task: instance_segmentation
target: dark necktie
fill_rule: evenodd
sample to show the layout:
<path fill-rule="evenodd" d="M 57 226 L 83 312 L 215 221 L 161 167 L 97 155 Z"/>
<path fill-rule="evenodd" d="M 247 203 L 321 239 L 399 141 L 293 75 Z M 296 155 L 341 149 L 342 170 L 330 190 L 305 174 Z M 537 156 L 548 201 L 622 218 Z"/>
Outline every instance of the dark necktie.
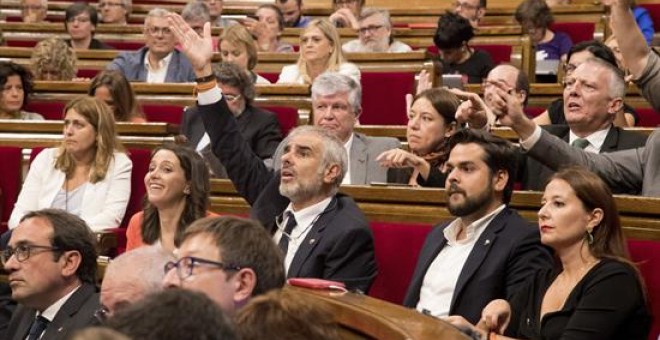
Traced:
<path fill-rule="evenodd" d="M 30 329 L 28 335 L 27 340 L 35 340 L 39 339 L 41 335 L 47 327 L 50 321 L 42 316 L 37 316 Z"/>
<path fill-rule="evenodd" d="M 571 143 L 571 146 L 584 150 L 590 144 L 588 140 L 583 138 L 578 138 Z"/>
<path fill-rule="evenodd" d="M 290 236 L 292 231 L 295 227 L 297 223 L 293 214 L 291 211 L 287 211 L 287 222 L 282 234 L 281 238 L 278 244 L 279 248 L 282 250 L 284 255 L 287 254 Z"/>

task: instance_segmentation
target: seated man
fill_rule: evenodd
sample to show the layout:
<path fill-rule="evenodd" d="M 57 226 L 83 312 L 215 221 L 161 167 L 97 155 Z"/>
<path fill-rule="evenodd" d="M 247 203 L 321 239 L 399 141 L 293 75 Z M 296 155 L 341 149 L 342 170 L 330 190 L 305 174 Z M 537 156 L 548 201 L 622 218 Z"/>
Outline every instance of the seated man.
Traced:
<path fill-rule="evenodd" d="M 477 130 L 459 130 L 448 141 L 450 153 L 445 165 L 447 173 L 446 187 L 448 211 L 458 218 L 434 228 L 428 236 L 421 251 L 413 277 L 404 301 L 404 305 L 437 317 L 459 315 L 474 323 L 480 321 L 482 309 L 493 299 L 499 298 L 506 299 L 511 298 L 514 292 L 524 286 L 525 280 L 538 269 L 551 268 L 552 258 L 549 251 L 541 245 L 538 228 L 507 207 L 513 192 L 516 164 L 516 150 L 508 141 Z"/>
<path fill-rule="evenodd" d="M 21 0 L 21 11 L 23 22 L 28 23 L 41 23 L 46 21 L 47 12 L 48 8 L 48 0 Z"/>
<path fill-rule="evenodd" d="M 334 12 L 327 18 L 338 28 L 352 28 L 357 30 L 359 27 L 358 22 L 358 18 L 360 15 L 365 2 L 365 0 L 333 0 L 333 8 Z"/>
<path fill-rule="evenodd" d="M 210 18 L 211 22 L 214 27 L 226 28 L 230 26 L 239 23 L 235 21 L 227 18 L 222 17 L 223 5 L 224 0 L 201 0 L 209 9 Z"/>
<path fill-rule="evenodd" d="M 174 260 L 170 253 L 162 251 L 159 247 L 151 246 L 145 246 L 124 253 L 110 261 L 106 269 L 101 287 L 100 300 L 102 307 L 102 317 L 110 317 L 120 310 L 140 300 L 149 294 L 160 290 L 164 274 L 162 269 L 168 261 Z"/>
<path fill-rule="evenodd" d="M 99 308 L 99 296 L 95 285 L 97 268 L 96 257 L 96 237 L 83 220 L 76 216 L 58 209 L 45 209 L 27 213 L 13 231 L 7 248 L 0 255 L 5 270 L 9 272 L 8 280 L 12 289 L 12 298 L 19 303 L 8 328 L 6 339 L 20 340 L 27 339 L 64 339 L 74 331 L 95 324 L 94 312 Z"/>
<path fill-rule="evenodd" d="M 240 69 L 236 64 L 222 62 L 213 70 L 219 85 L 226 97 L 230 96 L 234 99 L 227 101 L 229 109 L 235 117 L 242 136 L 249 144 L 252 151 L 260 158 L 270 165 L 274 154 L 282 138 L 279 122 L 274 114 L 254 106 L 255 88 L 248 74 Z M 220 161 L 212 152 L 209 137 L 204 128 L 203 122 L 196 106 L 188 108 L 184 113 L 181 125 L 181 133 L 186 137 L 188 145 L 197 150 L 204 158 L 216 178 L 227 178 L 226 170 Z"/>
<path fill-rule="evenodd" d="M 283 13 L 285 25 L 286 27 L 290 27 L 303 28 L 307 26 L 312 19 L 309 17 L 302 16 L 302 0 L 276 0 L 275 3 L 280 9 Z"/>
<path fill-rule="evenodd" d="M 253 297 L 283 287 L 285 280 L 284 268 L 280 251 L 272 241 L 270 236 L 258 222 L 235 217 L 210 217 L 195 221 L 184 233 L 177 255 L 178 261 L 166 263 L 163 284 L 166 288 L 181 288 L 201 292 L 208 296 L 228 314 L 232 315 Z"/>
<path fill-rule="evenodd" d="M 193 82 L 195 77 L 192 67 L 186 56 L 175 48 L 176 41 L 169 28 L 166 17 L 170 12 L 161 8 L 154 8 L 147 15 L 144 26 L 144 31 L 146 46 L 135 52 L 124 52 L 120 54 L 108 65 L 108 69 L 121 71 L 129 81 L 138 81 L 150 83 L 170 83 Z"/>
<path fill-rule="evenodd" d="M 376 274 L 376 266 L 372 234 L 365 217 L 352 198 L 337 192 L 347 171 L 347 155 L 341 141 L 327 130 L 336 130 L 345 125 L 352 126 L 355 122 L 351 109 L 346 108 L 347 102 L 337 103 L 331 102 L 340 96 L 346 101 L 347 91 L 331 91 L 335 95 L 324 101 L 314 103 L 315 109 L 324 110 L 315 114 L 327 117 L 328 129 L 304 126 L 294 129 L 284 141 L 281 170 L 271 171 L 251 151 L 240 135 L 236 122 L 227 105 L 227 99 L 216 85 L 215 78 L 211 73 L 212 43 L 209 27 L 205 27 L 203 39 L 196 34 L 190 34 L 190 28 L 179 15 L 170 15 L 172 28 L 187 55 L 194 63 L 195 72 L 201 82 L 197 84 L 199 109 L 214 152 L 227 168 L 228 174 L 238 191 L 252 206 L 251 216 L 262 223 L 273 236 L 285 255 L 285 265 L 288 277 L 310 277 L 341 281 L 350 289 L 367 291 Z M 335 118 L 336 113 L 342 120 Z"/>
<path fill-rule="evenodd" d="M 101 22 L 105 24 L 110 24 L 123 25 L 127 24 L 128 17 L 130 16 L 132 9 L 132 0 L 100 0 L 97 5 L 101 18 Z"/>
<path fill-rule="evenodd" d="M 479 22 L 486 15 L 487 0 L 456 0 L 454 3 L 454 13 L 466 18 L 475 29 L 479 27 Z"/>
<path fill-rule="evenodd" d="M 399 41 L 394 41 L 392 37 L 392 26 L 389 11 L 384 9 L 370 8 L 365 8 L 359 17 L 358 24 L 359 39 L 353 40 L 342 45 L 343 52 L 408 52 L 412 50 L 411 47 Z"/>

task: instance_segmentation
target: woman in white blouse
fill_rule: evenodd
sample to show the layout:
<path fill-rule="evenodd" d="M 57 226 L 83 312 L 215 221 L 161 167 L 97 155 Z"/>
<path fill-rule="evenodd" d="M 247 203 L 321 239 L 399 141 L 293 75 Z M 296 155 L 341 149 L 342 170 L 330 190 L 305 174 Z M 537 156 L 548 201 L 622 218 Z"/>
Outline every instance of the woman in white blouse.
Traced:
<path fill-rule="evenodd" d="M 336 29 L 328 20 L 322 19 L 316 19 L 311 21 L 302 33 L 300 39 L 300 55 L 297 64 L 293 65 L 284 66 L 279 76 L 278 83 L 311 84 L 317 76 L 327 71 L 333 71 L 338 72 L 353 78 L 356 82 L 360 83 L 360 71 L 357 66 L 351 63 L 345 62 L 342 52 L 340 39 Z"/>
<path fill-rule="evenodd" d="M 9 221 L 9 228 L 15 228 L 24 214 L 30 211 L 48 208 L 62 209 L 79 216 L 95 231 L 116 227 L 121 223 L 130 196 L 132 163 L 116 135 L 113 111 L 103 102 L 92 97 L 85 96 L 74 99 L 65 106 L 64 113 L 63 141 L 58 148 L 44 149 L 33 161 Z"/>

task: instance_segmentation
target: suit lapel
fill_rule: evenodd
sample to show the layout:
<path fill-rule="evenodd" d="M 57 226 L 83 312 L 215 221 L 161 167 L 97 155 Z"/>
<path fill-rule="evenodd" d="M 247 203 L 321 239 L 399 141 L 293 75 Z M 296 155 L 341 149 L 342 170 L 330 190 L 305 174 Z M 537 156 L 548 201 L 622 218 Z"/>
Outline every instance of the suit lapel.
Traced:
<path fill-rule="evenodd" d="M 165 82 L 177 82 L 176 75 L 177 70 L 178 72 L 179 56 L 176 50 L 175 49 L 172 53 L 172 57 L 170 60 L 167 71 L 165 79 Z"/>
<path fill-rule="evenodd" d="M 350 177 L 351 183 L 366 183 L 367 149 L 366 145 L 359 134 L 354 134 L 353 142 L 352 143 L 349 157 L 350 159 Z"/>
<path fill-rule="evenodd" d="M 420 253 L 420 258 L 418 262 L 420 263 L 420 271 L 417 275 L 413 277 L 409 290 L 413 294 L 410 302 L 415 304 L 410 307 L 415 307 L 419 301 L 419 297 L 422 285 L 428 269 L 439 253 L 446 245 L 447 241 L 442 231 L 438 235 L 439 240 L 430 240 L 431 247 L 429 251 Z M 450 222 L 440 227 L 443 231 L 451 222 Z"/>
<path fill-rule="evenodd" d="M 617 148 L 619 136 L 619 131 L 617 127 L 612 126 L 608 132 L 600 150 L 600 153 L 604 153 L 608 152 L 617 151 Z"/>
<path fill-rule="evenodd" d="M 323 231 L 327 225 L 334 217 L 337 211 L 337 207 L 338 201 L 335 195 L 326 209 L 321 214 L 311 227 L 311 229 L 299 246 L 299 247 L 295 254 L 287 274 L 287 277 L 298 277 L 305 262 L 312 253 L 314 249 L 320 242 L 323 236 Z"/>
<path fill-rule="evenodd" d="M 23 316 L 20 321 L 13 336 L 12 340 L 24 340 L 27 336 L 31 326 L 35 319 L 36 315 L 36 310 L 29 308 L 24 307 L 25 309 Z M 19 309 L 14 312 L 18 314 Z"/>
<path fill-rule="evenodd" d="M 74 316 L 89 297 L 95 292 L 95 288 L 89 284 L 83 284 L 77 291 L 73 293 L 69 299 L 65 302 L 49 325 L 42 337 L 42 339 L 57 339 L 61 338 L 61 334 L 67 334 L 68 321 Z"/>

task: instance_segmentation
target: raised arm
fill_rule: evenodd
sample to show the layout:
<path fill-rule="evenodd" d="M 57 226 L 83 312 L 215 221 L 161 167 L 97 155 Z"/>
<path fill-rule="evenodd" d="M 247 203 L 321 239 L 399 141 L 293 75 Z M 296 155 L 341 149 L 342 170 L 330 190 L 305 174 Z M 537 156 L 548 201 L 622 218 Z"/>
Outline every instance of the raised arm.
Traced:
<path fill-rule="evenodd" d="M 618 42 L 624 59 L 634 79 L 638 79 L 642 74 L 648 63 L 648 56 L 651 52 L 644 37 L 637 24 L 631 9 L 630 10 L 631 0 L 604 0 L 603 4 L 611 6 L 611 23 L 612 33 L 617 37 L 623 37 Z"/>

